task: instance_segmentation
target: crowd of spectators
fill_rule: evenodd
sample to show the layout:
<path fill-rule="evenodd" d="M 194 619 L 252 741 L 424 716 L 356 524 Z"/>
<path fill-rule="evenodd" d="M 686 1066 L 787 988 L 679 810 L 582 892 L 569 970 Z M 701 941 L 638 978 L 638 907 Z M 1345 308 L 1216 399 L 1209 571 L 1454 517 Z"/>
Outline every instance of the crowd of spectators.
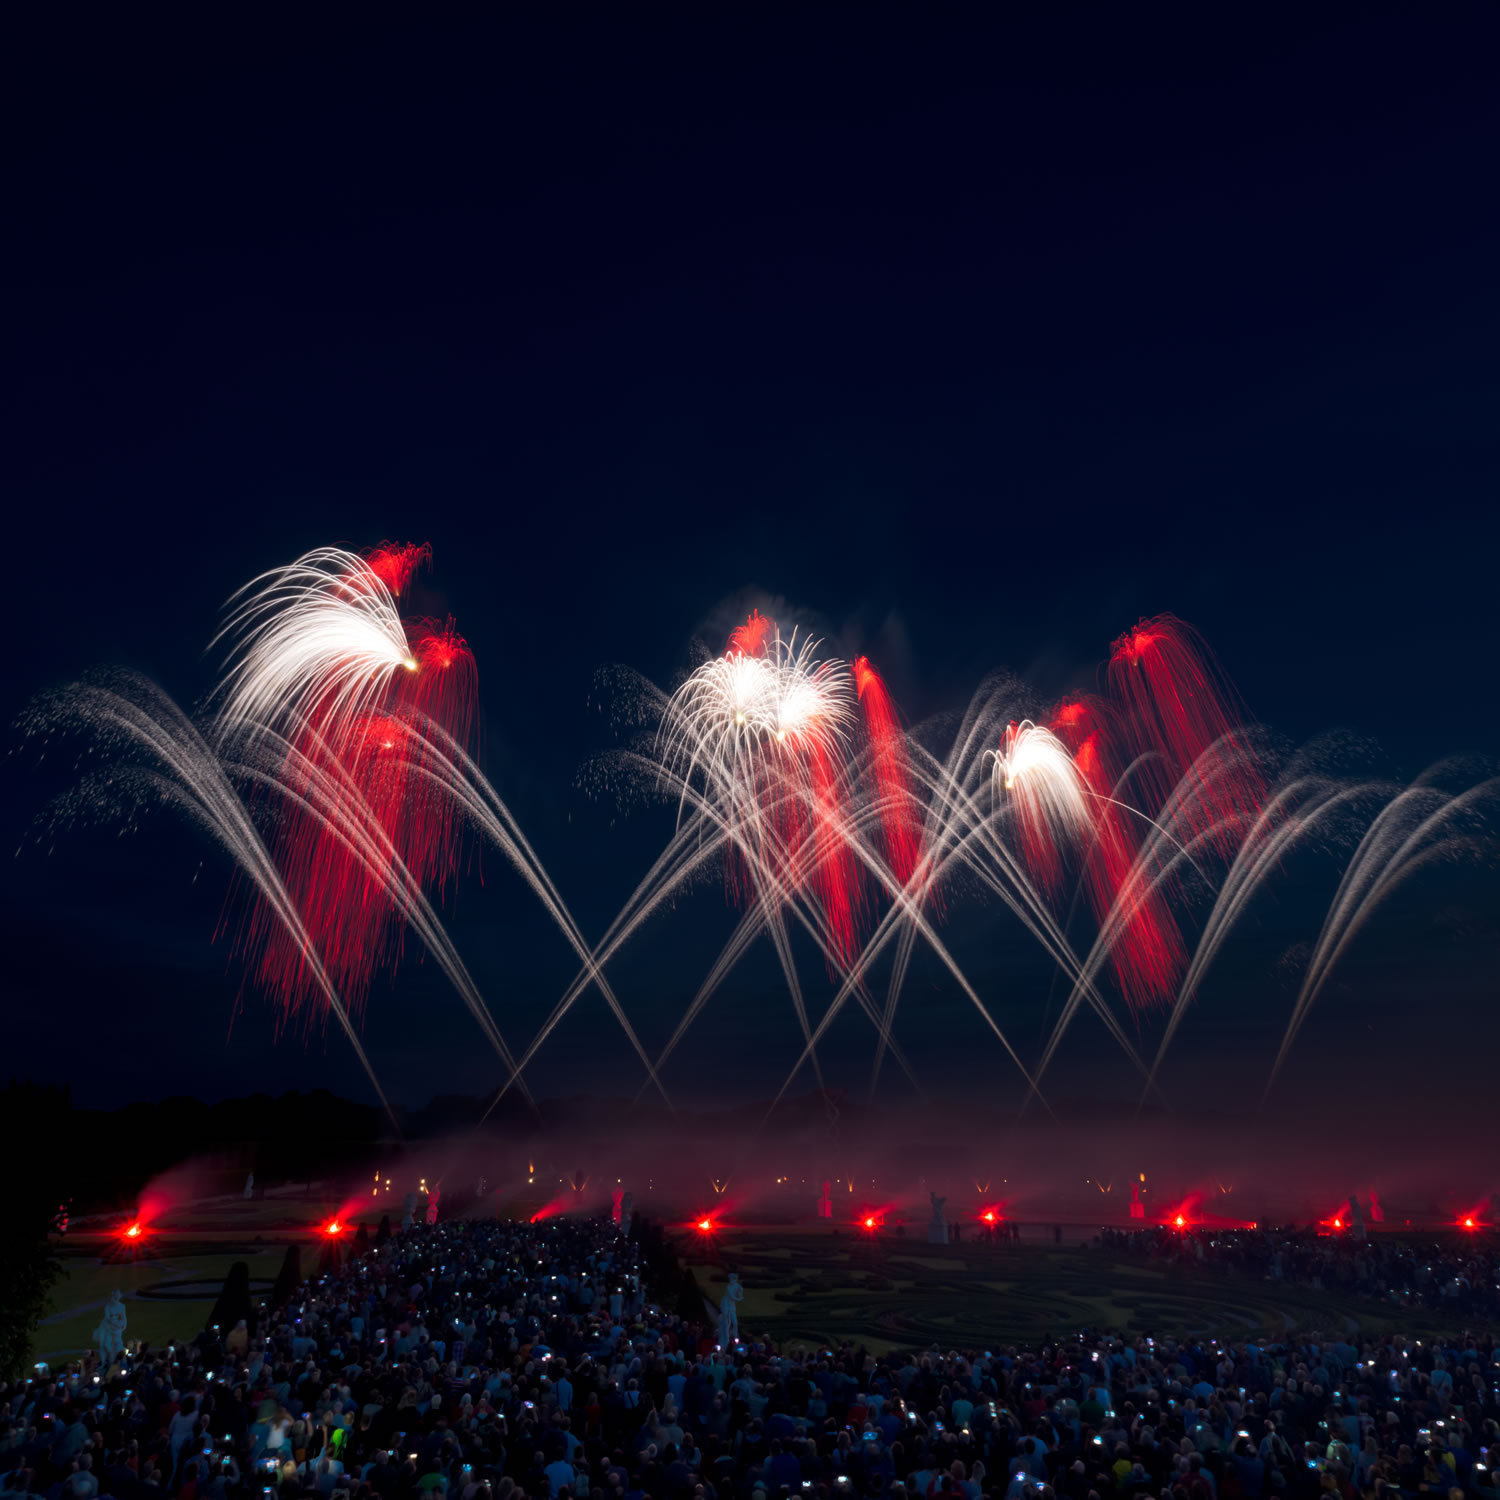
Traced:
<path fill-rule="evenodd" d="M 1492 1461 L 1500 1462 L 1500 1354 L 1492 1338 L 1288 1337 L 1282 1342 L 1186 1342 L 1075 1331 L 1036 1347 L 875 1355 L 858 1346 L 783 1349 L 746 1326 L 744 1342 L 719 1350 L 712 1319 L 659 1231 L 624 1236 L 609 1222 L 554 1219 L 536 1223 L 460 1221 L 405 1231 L 305 1282 L 277 1304 L 164 1350 L 140 1347 L 106 1369 L 91 1360 L 0 1388 L 0 1492 L 59 1500 L 730 1500 L 1272 1500 L 1392 1500 L 1423 1494 L 1497 1500 Z"/>

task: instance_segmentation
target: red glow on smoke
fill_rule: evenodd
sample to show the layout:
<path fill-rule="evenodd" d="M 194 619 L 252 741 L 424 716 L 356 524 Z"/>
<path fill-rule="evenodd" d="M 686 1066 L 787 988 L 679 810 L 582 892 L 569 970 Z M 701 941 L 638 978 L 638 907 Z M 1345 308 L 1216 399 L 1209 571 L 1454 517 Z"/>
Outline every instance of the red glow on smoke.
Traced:
<path fill-rule="evenodd" d="M 756 610 L 752 610 L 745 623 L 734 628 L 730 636 L 727 655 L 757 657 L 764 655 L 768 643 L 775 631 L 775 622 Z"/>
<path fill-rule="evenodd" d="M 860 656 L 852 663 L 857 695 L 862 707 L 871 748 L 871 763 L 879 818 L 887 860 L 895 880 L 905 888 L 916 868 L 921 848 L 920 807 L 914 795 L 905 737 L 885 684 L 866 656 Z"/>

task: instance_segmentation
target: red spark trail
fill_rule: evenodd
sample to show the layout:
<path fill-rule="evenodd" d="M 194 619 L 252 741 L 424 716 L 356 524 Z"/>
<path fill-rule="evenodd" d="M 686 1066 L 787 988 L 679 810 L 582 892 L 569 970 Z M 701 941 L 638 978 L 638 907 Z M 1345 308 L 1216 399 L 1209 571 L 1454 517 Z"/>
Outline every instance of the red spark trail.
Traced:
<path fill-rule="evenodd" d="M 284 758 L 273 855 L 315 952 L 352 1012 L 362 1006 L 377 968 L 400 955 L 404 925 L 396 893 L 408 888 L 444 887 L 458 868 L 462 822 L 455 801 L 439 792 L 431 761 L 441 753 L 421 728 L 430 719 L 466 750 L 473 745 L 477 715 L 477 675 L 472 651 L 451 622 L 414 621 L 404 624 L 414 669 L 389 676 L 378 709 L 349 713 L 345 698 L 330 690 L 299 725 Z M 244 941 L 256 957 L 257 978 L 290 1010 L 321 993 L 307 950 L 294 941 L 269 906 L 258 901 L 247 920 Z M 430 562 L 430 547 L 386 543 L 347 576 L 350 589 L 376 587 L 375 578 L 394 593 L 404 591 L 417 567 Z"/>
<path fill-rule="evenodd" d="M 852 663 L 857 695 L 862 707 L 871 748 L 871 763 L 885 853 L 893 876 L 902 887 L 908 885 L 919 859 L 921 844 L 919 806 L 913 794 L 905 737 L 885 684 L 866 656 L 860 656 Z"/>
<path fill-rule="evenodd" d="M 1079 698 L 1062 704 L 1052 717 L 1052 731 L 1071 748 L 1077 770 L 1093 795 L 1096 821 L 1093 841 L 1085 855 L 1082 875 L 1084 888 L 1096 917 L 1101 923 L 1120 900 L 1136 903 L 1109 952 L 1111 965 L 1129 1006 L 1138 1012 L 1174 994 L 1186 960 L 1185 946 L 1175 921 L 1158 891 L 1148 888 L 1129 889 L 1141 835 L 1136 819 L 1114 801 L 1120 771 L 1111 748 L 1111 729 L 1118 738 L 1117 718 L 1104 703 Z"/>
<path fill-rule="evenodd" d="M 1246 748 L 1231 688 L 1216 669 L 1206 643 L 1191 626 L 1167 613 L 1140 622 L 1115 641 L 1108 669 L 1110 689 L 1125 711 L 1125 720 L 1136 752 L 1147 757 L 1139 772 L 1159 808 L 1184 776 L 1195 776 L 1200 796 L 1188 800 L 1186 814 L 1193 833 L 1210 833 L 1210 841 L 1221 854 L 1231 855 L 1240 835 L 1259 812 L 1266 790 L 1262 776 L 1243 754 Z M 1200 758 L 1214 749 L 1220 763 L 1207 778 Z"/>

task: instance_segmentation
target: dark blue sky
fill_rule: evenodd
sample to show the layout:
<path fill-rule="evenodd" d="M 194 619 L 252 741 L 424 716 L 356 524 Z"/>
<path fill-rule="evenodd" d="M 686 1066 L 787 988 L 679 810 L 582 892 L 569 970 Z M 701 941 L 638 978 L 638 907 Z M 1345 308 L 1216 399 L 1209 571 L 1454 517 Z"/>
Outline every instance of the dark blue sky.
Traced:
<path fill-rule="evenodd" d="M 251 574 L 320 542 L 431 541 L 428 607 L 452 609 L 479 656 L 489 768 L 589 931 L 601 929 L 661 841 L 659 816 L 616 821 L 577 790 L 579 767 L 610 738 L 588 703 L 595 669 L 622 660 L 665 682 L 732 602 L 765 597 L 882 661 L 910 718 L 959 705 L 990 667 L 1028 671 L 1044 694 L 1088 680 L 1112 637 L 1142 614 L 1170 609 L 1201 627 L 1257 715 L 1292 740 L 1336 726 L 1377 738 L 1405 774 L 1450 751 L 1500 751 L 1492 607 L 1500 446 L 1497 24 L 1481 7 L 1432 15 L 1201 16 L 1150 29 L 1133 16 L 1050 10 L 1046 17 L 590 17 L 415 30 L 301 17 L 297 26 L 14 34 L 5 50 L 5 441 L 13 631 L 6 707 L 99 661 L 136 665 L 190 703 L 212 680 L 203 652 L 225 595 Z M 212 932 L 228 876 L 193 840 L 163 828 L 123 848 L 86 839 L 11 864 L 4 907 L 11 1035 L 38 1077 L 118 1075 L 100 1097 L 358 1080 L 341 1045 L 274 1044 L 268 1007 L 251 995 L 228 1034 L 238 972 Z M 1477 1026 L 1494 996 L 1493 882 L 1453 898 L 1477 914 L 1460 941 L 1426 909 L 1330 1003 L 1329 1036 L 1399 1010 L 1440 956 L 1454 1005 Z M 569 976 L 567 953 L 498 866 L 460 893 L 454 935 L 518 1040 Z M 372 1006 L 370 1047 L 400 1097 L 483 1087 L 489 1074 L 457 1005 L 411 963 Z M 660 923 L 621 969 L 621 995 L 662 1034 L 731 921 L 712 888 Z M 774 1087 L 791 1055 L 792 1018 L 768 963 L 754 963 L 709 1017 L 683 1086 L 728 1043 L 765 1056 L 745 1088 Z M 1274 958 L 1317 914 L 1293 899 L 1198 1032 L 1207 1057 L 1254 1044 L 1238 1017 L 1286 1014 Z M 990 915 L 957 919 L 968 959 L 1034 1039 L 1048 982 L 1037 961 Z M 912 1042 L 933 1070 L 983 1044 L 934 972 Z M 538 1083 L 598 1083 L 615 1043 L 595 1008 L 561 1036 Z M 12 758 L 0 787 L 6 829 L 19 836 L 37 812 L 47 779 Z M 852 1021 L 838 1035 L 864 1077 L 868 1040 Z M 978 1081 L 1010 1081 L 987 1051 Z"/>

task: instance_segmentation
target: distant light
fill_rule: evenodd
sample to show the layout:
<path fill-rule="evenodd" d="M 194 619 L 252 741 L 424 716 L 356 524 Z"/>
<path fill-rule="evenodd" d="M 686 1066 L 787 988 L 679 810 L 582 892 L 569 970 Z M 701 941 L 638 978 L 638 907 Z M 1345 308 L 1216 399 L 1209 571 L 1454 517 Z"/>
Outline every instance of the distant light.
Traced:
<path fill-rule="evenodd" d="M 982 1216 L 983 1220 L 990 1223 L 994 1222 L 996 1216 L 994 1210 L 986 1210 Z"/>
<path fill-rule="evenodd" d="M 1471 1217 L 1466 1217 L 1463 1222 L 1463 1226 L 1467 1229 L 1473 1229 L 1475 1226 L 1475 1220 Z"/>
<path fill-rule="evenodd" d="M 705 1217 L 699 1221 L 697 1226 L 700 1231 L 707 1232 L 712 1230 L 712 1222 L 710 1218 Z"/>
<path fill-rule="evenodd" d="M 136 1239 L 140 1237 L 143 1232 L 140 1222 L 134 1222 L 127 1227 L 124 1231 L 124 1237 L 131 1239 Z"/>
<path fill-rule="evenodd" d="M 325 1229 L 325 1234 L 329 1237 L 335 1237 L 341 1233 L 344 1226 L 336 1219 L 328 1223 Z"/>
<path fill-rule="evenodd" d="M 1175 1225 L 1180 1228 L 1185 1226 L 1185 1220 L 1183 1216 L 1179 1214 L 1175 1220 Z"/>
<path fill-rule="evenodd" d="M 867 1216 L 864 1221 L 864 1226 L 868 1229 L 873 1229 L 875 1226 L 875 1218 L 872 1216 Z"/>
<path fill-rule="evenodd" d="M 1336 1229 L 1342 1229 L 1342 1219 L 1336 1216 L 1333 1222 L 1333 1227 Z"/>

